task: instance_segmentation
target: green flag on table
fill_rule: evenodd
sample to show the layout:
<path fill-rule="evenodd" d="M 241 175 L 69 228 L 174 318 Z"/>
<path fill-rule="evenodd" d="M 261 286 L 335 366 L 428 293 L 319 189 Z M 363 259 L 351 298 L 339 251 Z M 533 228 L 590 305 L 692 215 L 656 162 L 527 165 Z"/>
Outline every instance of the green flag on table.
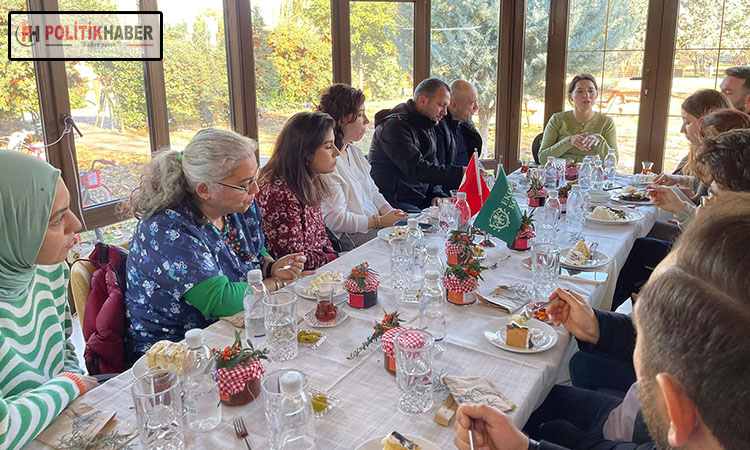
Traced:
<path fill-rule="evenodd" d="M 490 194 L 474 221 L 474 226 L 495 236 L 509 244 L 513 245 L 517 233 L 522 223 L 520 210 L 509 186 L 504 170 L 499 170 L 497 174 L 497 178 Z"/>

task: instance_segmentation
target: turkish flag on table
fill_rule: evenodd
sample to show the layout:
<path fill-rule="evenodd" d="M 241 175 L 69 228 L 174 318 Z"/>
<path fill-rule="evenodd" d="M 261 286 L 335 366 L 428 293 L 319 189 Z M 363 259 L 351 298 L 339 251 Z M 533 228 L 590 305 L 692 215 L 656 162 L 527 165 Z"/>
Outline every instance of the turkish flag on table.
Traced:
<path fill-rule="evenodd" d="M 468 166 L 458 190 L 460 192 L 465 192 L 470 209 L 472 217 L 478 213 L 490 194 L 490 191 L 481 175 L 479 167 L 479 162 L 477 156 L 477 152 L 474 152 Z"/>

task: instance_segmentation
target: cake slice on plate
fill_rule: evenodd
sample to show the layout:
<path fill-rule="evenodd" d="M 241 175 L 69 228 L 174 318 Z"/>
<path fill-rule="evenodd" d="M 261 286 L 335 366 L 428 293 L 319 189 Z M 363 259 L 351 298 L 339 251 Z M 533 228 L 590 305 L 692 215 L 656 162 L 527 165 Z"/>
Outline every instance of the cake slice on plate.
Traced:
<path fill-rule="evenodd" d="M 383 450 L 421 450 L 421 446 L 410 440 L 406 438 L 402 435 L 396 431 L 394 431 L 389 435 L 384 438 L 381 443 L 384 445 Z"/>
<path fill-rule="evenodd" d="M 530 334 L 524 318 L 519 315 L 513 315 L 506 326 L 506 331 L 505 344 L 511 347 L 525 349 L 530 348 Z"/>

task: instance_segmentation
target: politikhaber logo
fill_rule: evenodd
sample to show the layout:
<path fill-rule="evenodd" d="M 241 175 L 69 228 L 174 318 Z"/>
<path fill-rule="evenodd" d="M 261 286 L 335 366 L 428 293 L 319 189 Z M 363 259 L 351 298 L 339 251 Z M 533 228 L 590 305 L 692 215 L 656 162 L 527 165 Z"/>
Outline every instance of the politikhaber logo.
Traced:
<path fill-rule="evenodd" d="M 163 52 L 162 32 L 163 20 L 161 12 L 60 12 L 52 13 L 20 12 L 14 11 L 9 13 L 9 43 L 8 56 L 10 60 L 161 60 Z"/>

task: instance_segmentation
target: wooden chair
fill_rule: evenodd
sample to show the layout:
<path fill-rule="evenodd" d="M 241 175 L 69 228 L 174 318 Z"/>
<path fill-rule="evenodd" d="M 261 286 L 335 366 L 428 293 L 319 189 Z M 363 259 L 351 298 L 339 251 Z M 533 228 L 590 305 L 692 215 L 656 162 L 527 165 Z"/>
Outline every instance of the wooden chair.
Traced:
<path fill-rule="evenodd" d="M 539 154 L 541 143 L 543 137 L 543 133 L 539 133 L 534 139 L 532 143 L 531 149 L 533 158 L 536 164 L 540 164 L 538 153 Z"/>

